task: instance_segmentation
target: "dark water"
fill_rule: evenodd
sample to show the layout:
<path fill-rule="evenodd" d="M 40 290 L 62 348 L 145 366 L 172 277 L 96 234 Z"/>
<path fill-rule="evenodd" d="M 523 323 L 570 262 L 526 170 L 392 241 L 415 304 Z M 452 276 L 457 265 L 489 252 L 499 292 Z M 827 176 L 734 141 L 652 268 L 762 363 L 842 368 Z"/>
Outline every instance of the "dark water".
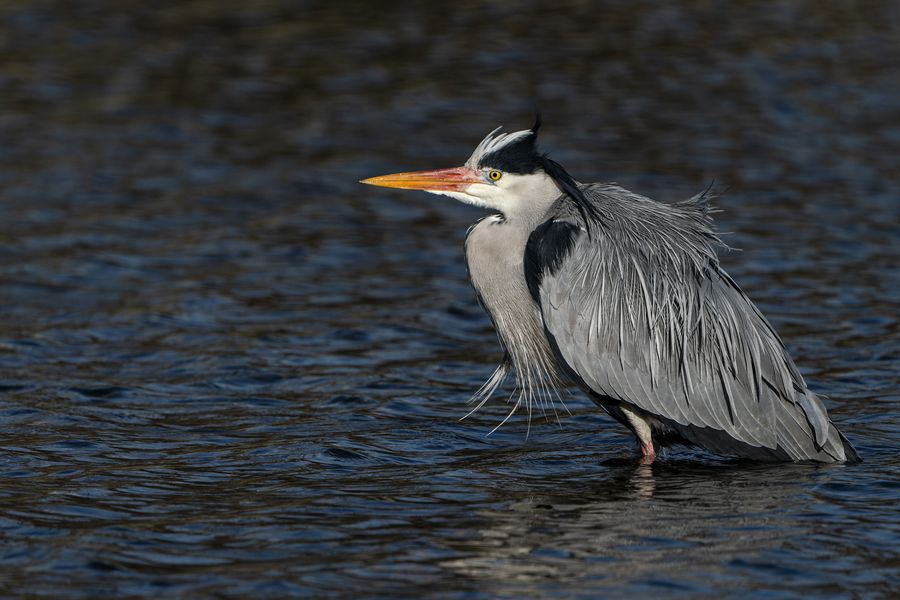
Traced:
<path fill-rule="evenodd" d="M 369 596 L 498 597 L 894 597 L 900 590 L 898 486 L 900 279 L 900 10 L 895 2 L 680 3 L 611 2 L 599 11 L 583 3 L 508 2 L 494 9 L 463 1 L 439 9 L 394 2 L 390 10 L 329 3 L 105 2 L 7 2 L 0 6 L 0 376 L 0 590 L 33 598 Z M 479 211 L 437 197 L 364 188 L 355 180 L 391 171 L 457 165 L 494 126 L 527 127 L 537 105 L 545 112 L 544 146 L 582 180 L 613 180 L 662 200 L 681 199 L 715 181 L 726 190 L 718 222 L 737 251 L 723 261 L 781 332 L 802 369 L 867 462 L 859 466 L 753 466 L 677 449 L 652 466 L 636 465 L 632 440 L 576 392 L 561 425 L 515 419 L 487 438 L 508 407 L 499 400 L 465 422 L 465 401 L 500 359 L 495 337 L 467 283 L 460 243 Z"/>

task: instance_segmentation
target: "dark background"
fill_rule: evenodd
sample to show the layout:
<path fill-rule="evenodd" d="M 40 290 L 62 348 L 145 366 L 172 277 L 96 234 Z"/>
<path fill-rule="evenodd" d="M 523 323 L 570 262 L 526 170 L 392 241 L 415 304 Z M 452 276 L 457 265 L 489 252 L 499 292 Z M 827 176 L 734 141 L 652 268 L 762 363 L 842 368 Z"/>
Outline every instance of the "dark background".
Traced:
<path fill-rule="evenodd" d="M 900 4 L 894 2 L 528 2 L 360 5 L 336 2 L 109 1 L 0 3 L 0 399 L 0 590 L 30 597 L 290 596 L 585 597 L 640 596 L 888 597 L 898 591 L 897 437 L 900 189 Z M 770 318 L 836 421 L 866 459 L 862 466 L 752 466 L 685 450 L 670 451 L 652 467 L 636 465 L 631 438 L 576 392 L 560 425 L 514 418 L 491 437 L 485 435 L 509 410 L 500 397 L 466 422 L 466 401 L 500 358 L 496 337 L 469 289 L 462 256 L 463 233 L 481 212 L 437 196 L 365 188 L 355 181 L 381 173 L 459 165 L 491 128 L 527 128 L 538 108 L 544 113 L 543 146 L 581 181 L 614 181 L 666 202 L 688 197 L 713 182 L 724 191 L 717 217 L 731 247 L 723 264 Z"/>

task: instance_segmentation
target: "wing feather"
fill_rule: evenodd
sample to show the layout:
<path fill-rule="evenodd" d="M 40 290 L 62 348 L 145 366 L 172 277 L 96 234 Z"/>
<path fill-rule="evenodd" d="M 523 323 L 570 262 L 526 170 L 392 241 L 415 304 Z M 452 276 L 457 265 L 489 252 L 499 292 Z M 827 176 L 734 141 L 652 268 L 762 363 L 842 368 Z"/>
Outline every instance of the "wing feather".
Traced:
<path fill-rule="evenodd" d="M 612 185 L 588 185 L 581 189 L 608 223 L 588 223 L 562 201 L 552 219 L 574 233 L 569 252 L 542 274 L 536 290 L 545 328 L 558 356 L 573 376 L 597 398 L 631 404 L 673 425 L 690 441 L 727 450 L 730 442 L 795 459 L 844 460 L 844 445 L 819 398 L 809 390 L 772 327 L 730 277 L 720 268 L 716 254 L 717 239 L 703 197 L 673 205 L 657 203 Z"/>

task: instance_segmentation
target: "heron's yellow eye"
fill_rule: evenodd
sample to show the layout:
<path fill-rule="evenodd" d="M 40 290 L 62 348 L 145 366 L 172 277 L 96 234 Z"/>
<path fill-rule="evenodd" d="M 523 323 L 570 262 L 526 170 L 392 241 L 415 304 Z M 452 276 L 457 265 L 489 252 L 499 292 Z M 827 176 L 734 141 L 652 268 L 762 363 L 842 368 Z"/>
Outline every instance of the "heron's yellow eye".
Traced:
<path fill-rule="evenodd" d="M 499 171 L 495 170 L 491 170 L 488 174 L 489 179 L 493 181 L 497 181 L 501 179 L 502 175 L 503 174 Z"/>

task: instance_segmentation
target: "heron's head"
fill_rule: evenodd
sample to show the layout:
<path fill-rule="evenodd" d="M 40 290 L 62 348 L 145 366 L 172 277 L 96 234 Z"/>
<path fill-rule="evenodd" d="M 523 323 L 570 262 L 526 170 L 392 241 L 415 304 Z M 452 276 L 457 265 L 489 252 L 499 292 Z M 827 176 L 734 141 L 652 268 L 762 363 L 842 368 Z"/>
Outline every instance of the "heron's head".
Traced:
<path fill-rule="evenodd" d="M 445 169 L 399 173 L 364 179 L 361 183 L 392 188 L 413 189 L 449 196 L 466 203 L 498 211 L 508 217 L 529 214 L 543 213 L 562 192 L 577 187 L 571 177 L 556 163 L 538 151 L 536 142 L 541 120 L 538 116 L 533 128 L 512 133 L 499 133 L 499 128 L 487 135 L 478 145 L 463 166 Z"/>

